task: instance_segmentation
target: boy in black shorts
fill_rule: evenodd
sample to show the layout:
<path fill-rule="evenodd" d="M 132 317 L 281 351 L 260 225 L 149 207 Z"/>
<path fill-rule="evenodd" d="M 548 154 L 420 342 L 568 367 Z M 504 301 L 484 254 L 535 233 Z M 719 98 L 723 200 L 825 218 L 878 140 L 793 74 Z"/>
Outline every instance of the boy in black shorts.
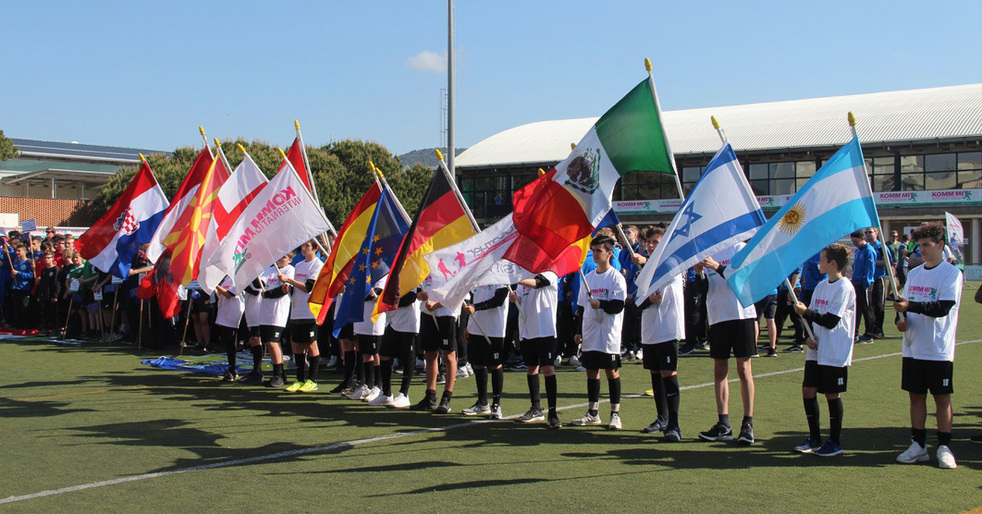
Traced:
<path fill-rule="evenodd" d="M 856 318 L 856 292 L 851 282 L 843 277 L 842 271 L 848 263 L 849 251 L 844 245 L 834 243 L 821 251 L 818 266 L 821 272 L 829 275 L 814 288 L 808 308 L 801 301 L 793 306 L 796 313 L 813 327 L 814 339 L 806 339 L 807 350 L 802 389 L 804 408 L 810 436 L 793 450 L 802 453 L 811 453 L 823 457 L 839 456 L 843 451 L 840 443 L 843 409 L 840 394 L 846 391 L 848 368 L 852 363 L 853 341 Z M 830 437 L 823 445 L 820 435 L 818 393 L 825 394 L 828 403 L 830 420 Z"/>

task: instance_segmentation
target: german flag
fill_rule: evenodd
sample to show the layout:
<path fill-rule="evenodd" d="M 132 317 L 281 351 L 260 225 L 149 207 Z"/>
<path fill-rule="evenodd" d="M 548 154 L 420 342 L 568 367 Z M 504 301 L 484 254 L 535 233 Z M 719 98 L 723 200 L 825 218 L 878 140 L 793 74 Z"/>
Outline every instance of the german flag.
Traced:
<path fill-rule="evenodd" d="M 467 239 L 476 233 L 467 215 L 467 208 L 458 198 L 448 173 L 440 168 L 435 174 L 408 231 L 401 244 L 382 295 L 376 305 L 374 317 L 380 313 L 396 309 L 400 297 L 419 286 L 430 273 L 430 268 L 422 256 Z"/>
<path fill-rule="evenodd" d="M 339 230 L 327 261 L 321 270 L 312 289 L 308 302 L 310 310 L 317 318 L 319 324 L 323 323 L 333 300 L 347 280 L 355 259 L 358 255 L 375 211 L 381 192 L 379 184 L 375 181 L 348 216 Z"/>

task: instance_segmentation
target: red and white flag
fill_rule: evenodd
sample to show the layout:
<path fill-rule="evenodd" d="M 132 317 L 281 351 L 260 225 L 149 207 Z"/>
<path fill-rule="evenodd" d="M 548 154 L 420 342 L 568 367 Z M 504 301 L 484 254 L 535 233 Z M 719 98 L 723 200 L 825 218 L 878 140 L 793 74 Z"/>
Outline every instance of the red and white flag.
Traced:
<path fill-rule="evenodd" d="M 212 219 L 207 229 L 206 239 L 202 249 L 201 258 L 202 265 L 198 277 L 199 286 L 209 295 L 227 274 L 219 265 L 207 265 L 248 205 L 262 190 L 269 181 L 250 156 L 245 152 L 245 157 L 219 191 Z"/>
<path fill-rule="evenodd" d="M 167 248 L 172 248 L 177 242 L 182 228 L 189 223 L 193 213 L 188 207 L 196 197 L 199 187 L 208 174 L 214 160 L 209 148 L 205 147 L 197 158 L 172 199 L 157 230 L 150 241 L 147 253 L 148 260 L 155 263 Z"/>

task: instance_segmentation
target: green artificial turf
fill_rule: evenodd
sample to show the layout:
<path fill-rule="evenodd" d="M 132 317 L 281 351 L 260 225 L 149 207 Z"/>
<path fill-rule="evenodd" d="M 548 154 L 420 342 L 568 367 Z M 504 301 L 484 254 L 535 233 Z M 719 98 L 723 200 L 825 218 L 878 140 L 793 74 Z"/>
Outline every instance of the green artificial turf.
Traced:
<path fill-rule="evenodd" d="M 757 380 L 756 444 L 746 449 L 731 443 L 699 443 L 696 434 L 716 421 L 711 361 L 704 351 L 680 360 L 682 443 L 667 443 L 638 431 L 655 418 L 652 398 L 631 396 L 622 402 L 623 431 L 570 427 L 567 422 L 583 414 L 584 407 L 562 410 L 563 429 L 556 431 L 510 421 L 479 423 L 458 413 L 475 399 L 474 378 L 459 379 L 451 416 L 441 416 L 373 407 L 326 394 L 340 376 L 322 373 L 320 393 L 304 395 L 225 383 L 195 374 L 157 370 L 140 364 L 141 355 L 131 345 L 90 343 L 70 347 L 38 339 L 8 338 L 0 340 L 0 407 L 1 499 L 131 477 L 140 479 L 1 504 L 0 509 L 15 512 L 169 512 L 340 511 L 355 512 L 591 510 L 693 512 L 842 510 L 847 511 L 958 512 L 982 506 L 982 447 L 967 440 L 982 429 L 982 383 L 976 371 L 982 358 L 982 306 L 971 302 L 977 284 L 965 285 L 955 371 L 955 424 L 953 450 L 960 466 L 955 471 L 935 468 L 935 421 L 928 417 L 931 464 L 901 465 L 894 460 L 909 444 L 908 398 L 899 388 L 901 342 L 890 325 L 887 340 L 857 347 L 844 404 L 843 456 L 823 459 L 789 452 L 807 433 L 799 391 L 804 354 L 786 354 L 752 361 Z M 559 372 L 560 408 L 585 403 L 585 375 L 564 367 Z M 511 372 L 505 375 L 504 415 L 520 414 L 528 407 L 524 374 Z M 651 385 L 641 365 L 629 361 L 623 368 L 624 395 L 638 395 Z M 731 421 L 738 426 L 741 413 L 738 384 L 731 384 Z M 828 410 L 820 397 L 823 436 L 828 432 Z M 424 387 L 415 379 L 410 398 L 419 399 Z M 609 405 L 601 405 L 601 418 L 608 420 Z"/>

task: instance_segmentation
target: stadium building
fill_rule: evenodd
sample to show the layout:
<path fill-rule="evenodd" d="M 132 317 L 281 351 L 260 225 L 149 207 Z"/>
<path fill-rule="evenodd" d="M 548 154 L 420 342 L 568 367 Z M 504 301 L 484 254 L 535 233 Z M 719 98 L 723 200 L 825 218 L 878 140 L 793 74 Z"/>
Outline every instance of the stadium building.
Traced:
<path fill-rule="evenodd" d="M 24 220 L 34 219 L 39 228 L 51 226 L 85 228 L 93 222 L 89 209 L 89 202 L 119 169 L 137 166 L 140 162 L 139 154 L 150 155 L 161 151 L 14 138 L 10 138 L 19 151 L 18 156 L 0 163 L 0 228 L 7 230 L 19 227 Z"/>
<path fill-rule="evenodd" d="M 777 211 L 851 135 L 846 114 L 854 111 L 872 187 L 885 232 L 901 231 L 925 221 L 945 221 L 945 210 L 955 215 L 963 224 L 966 240 L 965 259 L 968 264 L 982 265 L 982 84 L 958 86 L 663 112 L 663 122 L 675 157 L 683 190 L 688 193 L 721 144 L 709 118 L 716 115 L 739 158 L 762 207 L 769 215 Z M 490 223 L 511 212 L 511 193 L 536 177 L 539 168 L 548 169 L 568 156 L 571 143 L 578 142 L 598 118 L 534 122 L 496 133 L 471 147 L 455 158 L 458 181 L 465 198 L 482 224 Z M 622 178 L 614 193 L 615 210 L 625 223 L 670 220 L 681 204 L 675 180 L 669 175 L 633 171 Z"/>

